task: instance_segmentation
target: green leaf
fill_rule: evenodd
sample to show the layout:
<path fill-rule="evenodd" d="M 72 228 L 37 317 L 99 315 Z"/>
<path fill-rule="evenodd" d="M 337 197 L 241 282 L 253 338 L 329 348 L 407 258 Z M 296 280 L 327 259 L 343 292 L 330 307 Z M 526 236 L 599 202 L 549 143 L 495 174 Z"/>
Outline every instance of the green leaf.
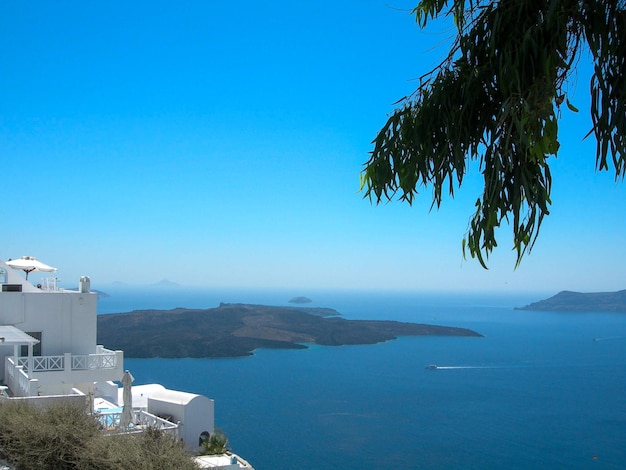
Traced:
<path fill-rule="evenodd" d="M 567 98 L 568 81 L 578 63 L 583 45 L 589 50 L 594 67 L 590 85 L 592 131 L 597 141 L 596 167 L 606 171 L 612 163 L 617 177 L 626 178 L 626 11 L 624 0 L 553 0 L 542 2 L 515 0 L 421 0 L 412 12 L 421 27 L 441 16 L 453 16 L 456 26 L 454 42 L 447 56 L 435 69 L 421 77 L 415 92 L 402 100 L 402 105 L 380 131 L 374 142 L 374 149 L 363 173 L 362 191 L 377 203 L 396 197 L 411 204 L 418 194 L 417 186 L 432 186 L 432 207 L 440 207 L 446 184 L 454 196 L 453 180 L 461 186 L 469 161 L 477 161 L 485 182 L 482 196 L 478 199 L 462 244 L 463 255 L 467 253 L 485 268 L 489 255 L 497 245 L 496 231 L 504 219 L 511 227 L 513 248 L 517 254 L 516 267 L 535 242 L 544 216 L 549 215 L 551 179 L 547 158 L 559 151 L 558 119 L 563 101 L 571 112 L 579 111 Z"/>
<path fill-rule="evenodd" d="M 579 112 L 578 108 L 576 108 L 567 98 L 566 100 L 566 104 L 569 109 L 573 112 Z"/>

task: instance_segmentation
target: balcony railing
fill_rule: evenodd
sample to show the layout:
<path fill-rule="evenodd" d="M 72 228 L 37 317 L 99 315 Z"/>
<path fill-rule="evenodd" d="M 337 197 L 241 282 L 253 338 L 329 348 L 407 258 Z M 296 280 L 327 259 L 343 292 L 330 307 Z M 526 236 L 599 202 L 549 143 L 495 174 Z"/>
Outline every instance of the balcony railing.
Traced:
<path fill-rule="evenodd" d="M 33 364 L 32 369 L 36 372 L 41 371 L 45 371 L 64 370 L 64 356 L 36 356 L 32 358 L 33 360 Z M 18 365 L 22 366 L 24 371 L 27 372 L 29 371 L 29 367 L 28 358 L 24 357 L 20 357 L 18 360 Z"/>
<path fill-rule="evenodd" d="M 15 396 L 33 396 L 37 395 L 37 389 L 38 383 L 37 379 L 31 379 L 26 372 L 24 372 L 23 367 L 15 364 L 12 357 L 7 357 L 5 363 L 5 382 L 9 387 L 9 388 Z"/>
<path fill-rule="evenodd" d="M 101 352 L 96 354 L 82 355 L 70 355 L 70 354 L 54 356 L 36 356 L 32 357 L 32 372 L 39 372 L 62 371 L 66 369 L 66 361 L 69 357 L 69 363 L 71 370 L 115 369 L 117 366 L 117 356 L 116 352 L 101 348 Z M 25 372 L 29 372 L 29 358 L 20 356 L 18 365 L 22 366 Z"/>
<path fill-rule="evenodd" d="M 88 355 L 72 355 L 72 370 L 106 369 L 113 369 L 117 367 L 117 357 L 114 351 L 110 351 L 109 353 L 105 353 Z"/>
<path fill-rule="evenodd" d="M 19 357 L 16 364 L 14 357 L 9 356 L 5 357 L 5 383 L 14 395 L 24 397 L 35 396 L 51 384 L 67 383 L 74 382 L 78 383 L 105 380 L 117 380 L 116 376 L 122 374 L 123 362 L 123 352 L 108 350 L 99 345 L 95 354 L 81 355 L 73 355 L 69 353 L 56 356 L 45 356 Z"/>
<path fill-rule="evenodd" d="M 143 432 L 147 427 L 158 429 L 175 437 L 178 437 L 178 424 L 166 420 L 142 410 L 133 410 L 133 421 L 128 429 L 124 429 L 120 427 L 121 411 L 116 411 L 110 412 L 102 411 L 96 414 L 96 416 L 105 433 L 132 433 Z"/>

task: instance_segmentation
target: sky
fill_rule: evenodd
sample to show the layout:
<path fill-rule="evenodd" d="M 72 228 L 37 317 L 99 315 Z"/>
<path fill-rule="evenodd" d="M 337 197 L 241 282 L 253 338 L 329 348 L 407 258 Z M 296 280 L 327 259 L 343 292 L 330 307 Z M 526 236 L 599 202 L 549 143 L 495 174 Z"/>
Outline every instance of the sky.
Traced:
<path fill-rule="evenodd" d="M 359 175 L 373 147 L 371 143 L 399 99 L 415 90 L 418 78 L 433 68 L 446 53 L 453 30 L 445 21 L 421 32 L 409 12 L 415 1 L 391 0 L 293 2 L 277 1 L 58 1 L 39 1 L 0 3 L 0 143 L 3 189 L 0 260 L 29 255 L 58 268 L 60 283 L 76 285 L 80 276 L 89 274 L 93 287 L 118 281 L 143 285 L 167 279 L 186 286 L 299 289 L 350 289 L 440 291 L 600 291 L 626 289 L 624 187 L 611 174 L 594 170 L 595 141 L 583 138 L 589 129 L 589 67 L 584 58 L 567 96 L 581 112 L 562 111 L 559 157 L 551 162 L 553 181 L 551 215 L 545 220 L 534 249 L 516 270 L 510 228 L 498 231 L 498 245 L 485 271 L 476 260 L 463 259 L 461 243 L 481 189 L 481 175 L 475 167 L 453 199 L 447 197 L 439 210 L 430 210 L 432 188 L 424 188 L 412 207 L 397 201 L 374 206 L 360 192 Z"/>

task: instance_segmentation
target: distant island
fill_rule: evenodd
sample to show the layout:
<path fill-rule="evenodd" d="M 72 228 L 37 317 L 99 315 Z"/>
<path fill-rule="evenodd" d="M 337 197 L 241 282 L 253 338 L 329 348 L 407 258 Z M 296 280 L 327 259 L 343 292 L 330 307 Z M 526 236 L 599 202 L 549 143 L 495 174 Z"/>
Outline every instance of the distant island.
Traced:
<path fill-rule="evenodd" d="M 157 287 L 161 288 L 166 287 L 164 288 L 180 287 L 180 284 L 174 282 L 167 279 L 163 279 L 155 283 L 151 284 L 150 283 L 150 287 Z"/>
<path fill-rule="evenodd" d="M 107 293 L 96 289 L 91 289 L 91 292 L 95 292 L 97 294 L 97 298 L 100 299 L 107 298 L 111 296 Z"/>
<path fill-rule="evenodd" d="M 399 336 L 415 336 L 426 335 L 482 337 L 479 333 L 462 328 L 390 321 L 354 320 L 342 319 L 337 311 L 328 308 L 282 307 L 242 304 L 222 304 L 218 307 L 209 309 L 140 310 L 98 316 L 98 344 L 105 344 L 112 349 L 124 349 L 125 357 L 132 358 L 234 357 L 249 356 L 258 348 L 290 349 L 305 349 L 307 343 L 332 346 L 344 345 L 373 344 L 395 339 Z"/>
<path fill-rule="evenodd" d="M 550 298 L 533 303 L 523 307 L 516 307 L 515 310 L 552 311 L 591 312 L 626 312 L 626 290 L 621 290 L 616 292 L 583 293 L 570 291 L 563 291 Z"/>
<path fill-rule="evenodd" d="M 293 297 L 293 298 L 289 300 L 289 303 L 303 304 L 307 303 L 311 303 L 312 301 L 310 298 L 302 296 L 296 296 L 298 297 Z"/>

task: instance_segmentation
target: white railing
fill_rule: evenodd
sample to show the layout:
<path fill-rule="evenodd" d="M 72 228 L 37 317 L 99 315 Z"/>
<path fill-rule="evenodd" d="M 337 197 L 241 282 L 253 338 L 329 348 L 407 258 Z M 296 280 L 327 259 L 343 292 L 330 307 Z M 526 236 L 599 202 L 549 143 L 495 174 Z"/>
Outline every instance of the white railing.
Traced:
<path fill-rule="evenodd" d="M 110 351 L 109 353 L 94 354 L 88 355 L 72 355 L 72 370 L 106 369 L 114 369 L 117 365 L 117 357 L 114 351 Z"/>
<path fill-rule="evenodd" d="M 143 427 L 149 427 L 158 429 L 167 433 L 178 434 L 178 424 L 174 423 L 142 410 L 136 413 L 137 423 Z"/>
<path fill-rule="evenodd" d="M 122 411 L 96 413 L 96 416 L 105 433 L 133 433 L 142 432 L 147 428 L 153 428 L 158 429 L 174 437 L 178 437 L 178 424 L 166 420 L 142 410 L 133 410 L 134 417 L 131 426 L 127 429 L 121 429 L 120 424 Z"/>
<path fill-rule="evenodd" d="M 59 291 L 58 282 L 58 278 L 54 277 L 48 277 L 46 278 L 41 278 L 41 282 L 37 284 L 37 287 L 44 291 L 53 292 Z"/>
<path fill-rule="evenodd" d="M 122 412 L 105 412 L 103 413 L 96 413 L 96 416 L 100 424 L 105 432 L 109 432 L 118 431 Z"/>
<path fill-rule="evenodd" d="M 103 353 L 84 355 L 73 355 L 49 356 L 36 356 L 32 357 L 32 372 L 64 371 L 66 368 L 66 357 L 70 358 L 69 364 L 72 370 L 116 369 L 117 365 L 117 356 L 115 352 L 102 348 Z M 20 356 L 18 364 L 23 367 L 25 371 L 29 372 L 29 358 Z"/>
<path fill-rule="evenodd" d="M 31 359 L 33 360 L 32 366 L 33 372 L 48 371 L 64 370 L 64 356 L 35 356 Z M 29 362 L 27 357 L 20 357 L 18 360 L 18 364 L 23 367 L 27 373 L 29 369 Z"/>
<path fill-rule="evenodd" d="M 5 363 L 5 382 L 9 387 L 15 396 L 25 396 L 25 397 L 37 395 L 38 381 L 37 379 L 31 379 L 23 369 L 23 367 L 14 363 L 13 358 L 7 356 Z"/>
<path fill-rule="evenodd" d="M 6 359 L 5 364 L 5 370 L 6 380 L 9 381 L 13 381 L 15 377 L 16 370 L 16 366 L 12 358 L 11 359 L 10 357 Z"/>
<path fill-rule="evenodd" d="M 21 368 L 17 368 L 17 385 L 19 390 L 26 396 L 31 396 L 36 394 L 31 389 L 31 380 L 27 373 L 23 370 Z"/>

